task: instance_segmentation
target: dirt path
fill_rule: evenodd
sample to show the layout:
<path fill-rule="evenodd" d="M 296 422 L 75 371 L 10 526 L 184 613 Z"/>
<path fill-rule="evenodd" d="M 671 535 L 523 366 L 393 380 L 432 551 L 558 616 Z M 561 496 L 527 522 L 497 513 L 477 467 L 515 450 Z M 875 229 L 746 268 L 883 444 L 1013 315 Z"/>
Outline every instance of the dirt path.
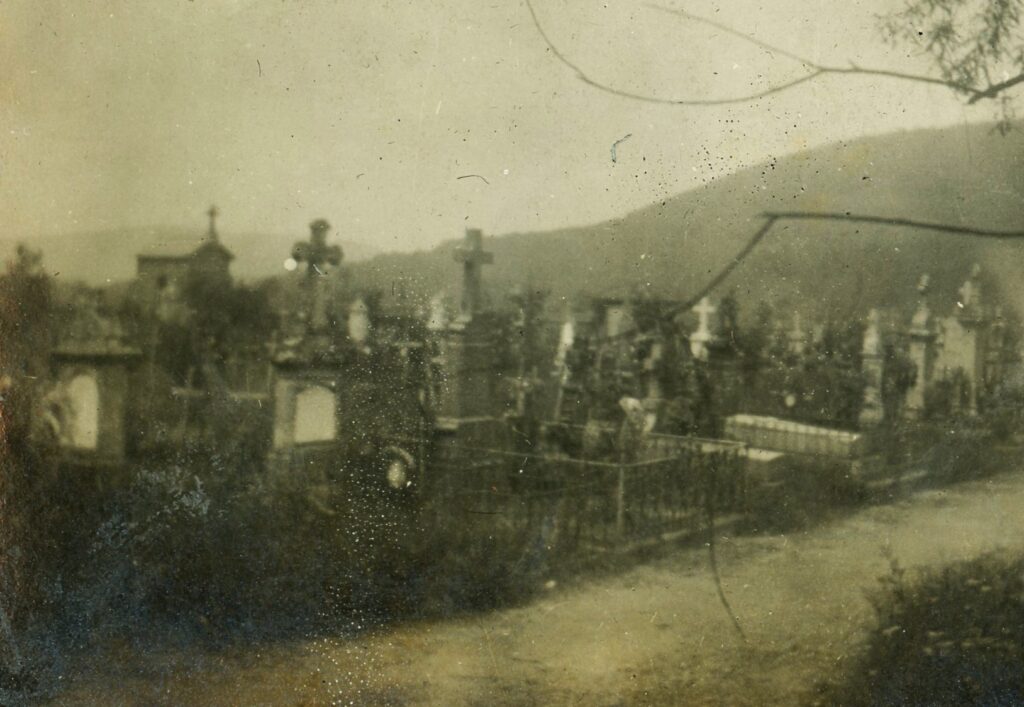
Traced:
<path fill-rule="evenodd" d="M 92 678 L 74 685 L 58 701 L 62 704 L 202 704 L 225 705 L 296 704 L 527 705 L 570 704 L 749 705 L 806 703 L 813 698 L 815 683 L 830 676 L 857 649 L 872 616 L 865 594 L 889 568 L 888 552 L 909 568 L 967 558 L 998 548 L 1024 549 L 1024 471 L 990 480 L 921 494 L 897 503 L 865 509 L 842 520 L 795 535 L 718 540 L 723 583 L 749 640 L 742 642 L 719 604 L 703 551 L 688 548 L 650 565 L 574 588 L 555 588 L 527 606 L 454 621 L 401 626 L 356 640 L 327 640 L 262 649 L 258 654 L 146 658 L 145 677 L 122 672 L 115 678 Z"/>

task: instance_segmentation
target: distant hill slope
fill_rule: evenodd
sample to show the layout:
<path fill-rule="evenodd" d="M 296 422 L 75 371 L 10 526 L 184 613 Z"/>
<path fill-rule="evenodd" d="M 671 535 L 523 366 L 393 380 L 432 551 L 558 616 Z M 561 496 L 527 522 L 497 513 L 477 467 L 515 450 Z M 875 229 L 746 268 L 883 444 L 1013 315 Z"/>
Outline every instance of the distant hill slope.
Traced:
<path fill-rule="evenodd" d="M 96 285 L 128 279 L 135 275 L 135 256 L 160 243 L 200 239 L 204 231 L 168 228 L 139 228 L 34 236 L 22 239 L 33 248 L 42 250 L 47 271 L 69 280 L 80 280 Z M 283 273 L 283 264 L 295 242 L 309 236 L 300 231 L 292 235 L 223 232 L 220 239 L 237 256 L 231 267 L 236 277 L 250 281 Z M 378 254 L 380 250 L 369 244 L 340 241 L 347 262 L 357 262 Z M 0 258 L 5 259 L 13 253 L 18 239 L 0 235 Z"/>
<path fill-rule="evenodd" d="M 657 296 L 685 297 L 696 291 L 740 250 L 759 224 L 758 215 L 767 210 L 843 211 L 1008 229 L 1024 229 L 1024 128 L 1003 137 L 984 125 L 873 136 L 790 155 L 734 174 L 606 223 L 538 233 L 512 234 L 484 240 L 496 262 L 484 272 L 493 297 L 518 283 L 549 289 L 555 297 L 581 292 L 606 295 L 624 294 L 641 285 Z M 718 290 L 721 294 L 733 287 L 747 312 L 760 300 L 818 315 L 861 316 L 871 306 L 912 306 L 915 284 L 921 272 L 931 273 L 937 301 L 951 304 L 972 263 L 979 260 L 1004 281 L 1002 287 L 1024 309 L 1024 243 L 995 243 L 897 228 L 829 222 L 782 222 Z M 453 240 L 430 252 L 382 255 L 352 268 L 353 283 L 419 298 L 458 288 L 459 266 L 452 261 Z"/>

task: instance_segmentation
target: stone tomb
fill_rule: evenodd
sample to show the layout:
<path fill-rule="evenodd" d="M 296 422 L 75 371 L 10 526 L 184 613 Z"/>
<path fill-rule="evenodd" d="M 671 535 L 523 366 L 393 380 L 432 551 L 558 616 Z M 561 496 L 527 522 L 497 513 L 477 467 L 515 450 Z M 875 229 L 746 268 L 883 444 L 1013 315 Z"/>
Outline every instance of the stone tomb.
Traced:
<path fill-rule="evenodd" d="M 87 308 L 68 329 L 64 338 L 50 356 L 55 382 L 45 402 L 61 448 L 72 461 L 89 464 L 116 464 L 123 461 L 127 453 L 129 412 L 131 403 L 131 377 L 141 358 L 139 351 L 125 344 L 119 327 L 114 322 L 102 318 L 91 308 Z"/>

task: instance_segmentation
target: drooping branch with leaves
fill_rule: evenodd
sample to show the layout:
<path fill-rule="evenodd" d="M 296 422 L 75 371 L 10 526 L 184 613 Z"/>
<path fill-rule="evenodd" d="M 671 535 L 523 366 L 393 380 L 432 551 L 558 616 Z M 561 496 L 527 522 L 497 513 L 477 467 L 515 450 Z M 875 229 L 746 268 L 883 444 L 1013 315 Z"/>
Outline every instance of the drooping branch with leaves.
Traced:
<path fill-rule="evenodd" d="M 882 19 L 882 29 L 894 46 L 913 46 L 929 57 L 942 80 L 965 95 L 969 103 L 998 98 L 1004 111 L 1002 123 L 1008 124 L 1012 117 L 1009 90 L 1024 82 L 1024 35 L 1021 24 L 1022 0 L 907 0 L 903 9 Z"/>

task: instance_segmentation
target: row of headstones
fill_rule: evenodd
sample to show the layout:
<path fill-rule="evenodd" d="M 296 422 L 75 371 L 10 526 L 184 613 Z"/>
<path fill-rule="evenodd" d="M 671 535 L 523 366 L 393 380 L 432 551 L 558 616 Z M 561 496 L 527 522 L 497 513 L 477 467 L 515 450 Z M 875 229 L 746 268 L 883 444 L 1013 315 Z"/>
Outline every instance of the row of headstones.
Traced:
<path fill-rule="evenodd" d="M 909 325 L 904 332 L 906 340 L 906 352 L 915 375 L 903 401 L 902 415 L 909 418 L 919 418 L 925 410 L 928 389 L 938 382 L 957 380 L 962 387 L 954 398 L 954 406 L 962 413 L 977 415 L 985 388 L 999 382 L 1005 372 L 1005 359 L 1013 353 L 1006 351 L 1005 329 L 1000 307 L 987 307 L 981 298 L 980 268 L 975 264 L 968 279 L 960 289 L 953 315 L 941 318 L 933 316 L 928 303 L 929 278 L 923 275 L 918 286 L 918 303 Z M 884 415 L 881 388 L 886 364 L 880 314 L 876 309 L 869 314 L 862 352 L 862 367 L 867 384 L 861 422 L 867 426 L 881 422 Z"/>
<path fill-rule="evenodd" d="M 933 317 L 928 304 L 929 277 L 924 275 L 918 285 L 918 304 L 909 326 L 901 333 L 905 338 L 906 353 L 916 372 L 901 409 L 905 416 L 913 418 L 921 415 L 925 407 L 926 391 L 937 381 L 958 379 L 963 387 L 963 412 L 976 415 L 984 387 L 1003 375 L 1004 331 L 1000 308 L 986 308 L 983 302 L 979 267 L 975 265 L 963 286 L 952 316 L 941 318 Z M 883 416 L 882 383 L 885 372 L 885 352 L 886 334 L 883 330 L 880 311 L 870 310 L 862 344 L 862 369 L 866 383 L 861 419 L 862 425 L 869 426 L 881 422 Z M 698 317 L 697 328 L 688 336 L 690 352 L 695 360 L 707 362 L 713 357 L 719 337 L 713 324 L 713 316 L 717 310 L 705 296 L 692 310 Z M 817 331 L 806 330 L 797 312 L 791 329 L 783 334 L 787 352 L 797 357 L 805 356 Z M 602 322 L 603 334 L 613 339 L 630 329 L 627 305 L 607 307 Z M 572 344 L 573 326 L 571 321 L 563 325 L 556 368 Z"/>
<path fill-rule="evenodd" d="M 53 356 L 54 382 L 42 402 L 41 415 L 62 449 L 73 458 L 87 464 L 119 463 L 124 460 L 127 449 L 127 423 L 131 410 L 132 377 L 142 362 L 142 353 L 120 341 L 84 341 L 56 350 Z M 298 370 L 274 374 L 273 448 L 282 449 L 304 444 L 330 442 L 338 437 L 339 395 L 329 373 Z M 491 255 L 482 250 L 482 233 L 469 229 L 464 245 L 455 251 L 455 259 L 463 265 L 462 322 L 430 323 L 435 335 L 450 335 L 456 338 L 454 350 L 458 352 L 466 319 L 481 309 L 481 266 L 491 262 Z M 321 261 L 340 261 L 340 251 L 335 252 L 325 243 L 326 223 L 314 222 L 311 243 L 296 244 L 296 258 L 310 263 L 312 273 Z M 349 308 L 346 324 L 348 337 L 357 346 L 365 345 L 371 335 L 370 315 L 364 300 L 357 298 Z M 310 333 L 323 326 L 319 312 L 323 296 L 313 284 L 307 324 Z M 87 338 L 98 330 L 94 322 L 89 322 Z M 316 285 L 324 278 L 310 278 Z M 457 361 L 451 367 L 460 368 Z"/>

